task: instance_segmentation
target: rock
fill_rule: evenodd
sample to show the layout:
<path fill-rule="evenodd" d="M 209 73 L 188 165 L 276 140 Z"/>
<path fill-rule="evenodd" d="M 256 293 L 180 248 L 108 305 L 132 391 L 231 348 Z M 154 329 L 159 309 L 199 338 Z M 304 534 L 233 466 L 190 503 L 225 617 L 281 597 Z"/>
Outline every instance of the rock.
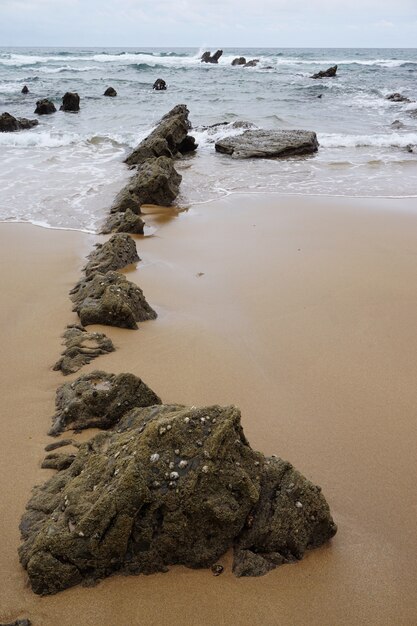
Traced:
<path fill-rule="evenodd" d="M 331 517 L 329 508 L 319 488 L 305 478 L 289 463 L 277 458 L 267 458 L 263 469 L 260 498 L 246 521 L 246 525 L 235 544 L 233 571 L 238 576 L 259 576 L 284 563 L 290 563 L 303 558 L 306 550 L 320 546 L 335 535 L 337 528 Z"/>
<path fill-rule="evenodd" d="M 117 91 L 112 87 L 108 87 L 105 91 L 103 95 L 105 96 L 112 97 L 116 97 L 117 95 Z"/>
<path fill-rule="evenodd" d="M 204 52 L 201 58 L 201 62 L 217 64 L 220 57 L 222 56 L 223 52 L 222 50 L 217 50 L 213 55 L 208 51 Z"/>
<path fill-rule="evenodd" d="M 245 63 L 244 67 L 254 67 L 258 64 L 260 60 L 258 59 L 254 59 L 252 60 L 251 60 L 246 63 Z"/>
<path fill-rule="evenodd" d="M 41 469 L 54 469 L 60 471 L 69 467 L 76 458 L 76 454 L 56 453 L 51 453 L 46 456 L 41 465 Z"/>
<path fill-rule="evenodd" d="M 399 120 L 394 120 L 391 125 L 392 128 L 397 129 L 401 129 L 405 127 L 405 125 Z"/>
<path fill-rule="evenodd" d="M 197 149 L 198 145 L 195 140 L 195 137 L 191 136 L 192 135 L 187 135 L 184 139 L 178 146 L 178 150 L 181 154 L 185 154 L 190 152 L 194 152 Z"/>
<path fill-rule="evenodd" d="M 17 619 L 19 620 L 15 620 L 13 623 L 9 623 L 5 624 L 5 623 L 0 624 L 0 626 L 31 626 L 32 622 L 28 619 Z"/>
<path fill-rule="evenodd" d="M 217 152 L 223 153 L 231 155 L 235 158 L 264 158 L 285 157 L 293 155 L 300 155 L 309 154 L 317 151 L 319 145 L 317 139 L 316 133 L 311 131 L 295 130 L 247 130 L 242 135 L 226 137 L 216 142 L 215 147 Z"/>
<path fill-rule="evenodd" d="M 24 118 L 16 118 L 8 113 L 6 112 L 0 115 L 0 132 L 13 132 L 21 130 L 27 130 L 34 127 L 38 125 L 38 120 L 31 120 Z"/>
<path fill-rule="evenodd" d="M 119 273 L 110 271 L 105 274 L 95 274 L 82 281 L 70 292 L 71 298 L 75 305 L 73 310 L 78 313 L 82 325 L 99 324 L 135 329 L 137 328 L 137 322 L 154 319 L 158 316 L 155 311 L 147 303 L 142 290 Z"/>
<path fill-rule="evenodd" d="M 134 239 L 127 234 L 116 234 L 103 244 L 99 243 L 95 245 L 95 249 L 89 256 L 89 261 L 83 269 L 87 277 L 98 272 L 103 274 L 109 271 L 114 271 L 136 263 L 140 261 L 137 251 Z"/>
<path fill-rule="evenodd" d="M 28 94 L 29 92 L 29 90 L 27 86 L 26 85 L 22 88 L 21 93 L 24 94 Z"/>
<path fill-rule="evenodd" d="M 145 407 L 162 404 L 160 398 L 139 378 L 129 373 L 125 373 L 117 375 L 106 373 L 102 371 L 96 371 L 80 377 L 73 382 L 65 383 L 56 390 L 56 414 L 52 417 L 53 425 L 49 434 L 56 435 L 65 430 L 73 429 L 79 431 L 88 428 L 93 428 L 109 429 L 119 422 L 122 416 L 135 407 Z"/>
<path fill-rule="evenodd" d="M 66 348 L 58 361 L 53 368 L 56 371 L 60 371 L 65 375 L 77 372 L 82 367 L 101 355 L 109 353 L 115 349 L 111 340 L 105 334 L 96 332 L 89 332 L 81 326 L 75 324 L 68 326 L 63 336 Z"/>
<path fill-rule="evenodd" d="M 101 232 L 105 234 L 113 232 L 129 233 L 143 235 L 145 223 L 142 219 L 129 208 L 125 212 L 114 213 L 109 216 L 104 225 Z M 137 209 L 140 213 L 140 208 Z"/>
<path fill-rule="evenodd" d="M 409 145 L 405 146 L 405 150 L 410 153 L 414 153 L 415 146 L 412 144 L 407 144 Z"/>
<path fill-rule="evenodd" d="M 111 212 L 123 212 L 130 208 L 135 213 L 140 213 L 140 208 L 142 204 L 155 204 L 163 206 L 170 206 L 178 194 L 182 176 L 175 170 L 172 158 L 164 156 L 145 159 L 140 165 L 137 172 L 132 178 L 130 182 L 117 196 Z"/>
<path fill-rule="evenodd" d="M 391 94 L 386 96 L 386 99 L 397 103 L 410 103 L 413 101 L 399 93 L 393 93 Z"/>
<path fill-rule="evenodd" d="M 76 445 L 76 441 L 74 443 L 72 439 L 61 439 L 63 440 L 56 441 L 52 443 L 46 445 L 44 449 L 47 453 L 48 452 L 55 450 L 59 448 L 64 447 L 71 445 Z"/>
<path fill-rule="evenodd" d="M 236 57 L 231 63 L 232 66 L 245 65 L 246 63 L 247 62 L 245 57 Z"/>
<path fill-rule="evenodd" d="M 315 79 L 319 79 L 331 77 L 335 77 L 336 75 L 337 70 L 338 66 L 336 65 L 331 67 L 324 71 L 320 71 L 317 73 L 311 76 L 311 78 Z"/>
<path fill-rule="evenodd" d="M 174 158 L 179 152 L 179 147 L 186 138 L 191 127 L 188 117 L 189 112 L 186 105 L 177 105 L 162 118 L 152 133 L 140 143 L 138 147 L 129 155 L 125 162 L 131 166 L 135 166 L 139 165 L 149 158 L 164 156 Z"/>
<path fill-rule="evenodd" d="M 243 433 L 238 408 L 213 406 L 198 409 L 172 405 L 156 405 L 146 408 L 134 408 L 123 416 L 117 425 L 117 430 L 99 434 L 81 446 L 71 465 L 34 490 L 20 525 L 23 541 L 19 551 L 20 561 L 27 571 L 33 591 L 40 595 L 52 594 L 82 582 L 88 584 L 112 574 L 147 574 L 166 571 L 171 564 L 181 564 L 191 568 L 212 567 L 232 545 L 236 543 L 236 558 L 259 545 L 261 559 L 280 560 L 267 552 L 279 545 L 287 561 L 294 554 L 298 559 L 304 549 L 320 545 L 334 535 L 336 529 L 324 499 L 313 485 L 294 472 L 297 495 L 288 494 L 291 466 L 279 461 L 268 467 L 268 459 L 251 448 Z M 303 499 L 303 509 L 294 507 L 294 497 Z M 253 543 L 248 547 L 248 532 L 253 530 Z M 260 536 L 262 528 L 272 533 Z M 307 515 L 316 519 L 315 523 L 307 520 Z M 250 563 L 244 570 L 250 574 Z M 221 572 L 217 565 L 213 572 Z"/>
<path fill-rule="evenodd" d="M 165 81 L 163 79 L 159 78 L 154 82 L 153 86 L 153 90 L 157 90 L 158 91 L 167 89 L 167 85 Z"/>
<path fill-rule="evenodd" d="M 66 112 L 79 112 L 80 108 L 80 98 L 78 94 L 74 92 L 66 92 L 62 99 L 62 104 L 59 110 Z"/>
<path fill-rule="evenodd" d="M 52 114 L 52 113 L 56 112 L 56 108 L 53 102 L 48 99 L 43 99 L 36 102 L 36 108 L 34 112 L 34 113 L 40 115 Z"/>

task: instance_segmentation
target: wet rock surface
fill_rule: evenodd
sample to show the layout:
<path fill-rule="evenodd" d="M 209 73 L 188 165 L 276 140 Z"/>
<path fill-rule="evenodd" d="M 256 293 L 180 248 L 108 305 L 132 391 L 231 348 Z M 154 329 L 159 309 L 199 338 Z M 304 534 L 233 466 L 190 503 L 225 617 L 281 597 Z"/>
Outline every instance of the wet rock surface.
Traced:
<path fill-rule="evenodd" d="M 226 137 L 216 142 L 215 147 L 217 152 L 228 154 L 236 158 L 270 158 L 309 154 L 317 151 L 319 146 L 315 132 L 299 130 L 247 130 L 242 135 Z"/>
<path fill-rule="evenodd" d="M 323 71 L 320 71 L 311 76 L 311 78 L 316 79 L 320 79 L 324 78 L 335 77 L 337 72 L 338 67 L 339 66 L 335 65 Z"/>
<path fill-rule="evenodd" d="M 25 84 L 21 91 L 22 94 L 28 94 L 29 92 L 29 90 L 27 86 Z"/>
<path fill-rule="evenodd" d="M 103 95 L 105 96 L 112 97 L 116 97 L 117 95 L 117 91 L 112 87 L 108 87 L 105 91 Z"/>
<path fill-rule="evenodd" d="M 277 458 L 272 457 L 265 460 L 262 476 L 260 497 L 235 545 L 233 571 L 238 576 L 259 576 L 284 563 L 289 563 L 302 559 L 307 549 L 318 547 L 324 543 L 336 533 L 337 528 L 331 517 L 329 508 L 319 488 L 306 479 L 289 463 Z"/>
<path fill-rule="evenodd" d="M 113 343 L 105 334 L 96 332 L 89 332 L 82 326 L 74 324 L 75 325 L 69 325 L 63 335 L 65 348 L 60 358 L 53 368 L 56 371 L 61 371 L 64 375 L 68 375 L 77 371 L 100 355 L 107 354 L 115 350 Z"/>
<path fill-rule="evenodd" d="M 137 253 L 136 244 L 133 238 L 126 234 L 116 234 L 103 244 L 99 243 L 95 245 L 95 250 L 88 256 L 89 260 L 87 264 L 84 268 L 85 275 L 89 276 L 95 273 L 105 273 L 108 271 L 112 271 L 123 268 L 129 265 L 137 263 L 140 259 Z"/>
<path fill-rule="evenodd" d="M 167 85 L 165 81 L 163 79 L 159 78 L 154 82 L 153 86 L 153 90 L 162 91 L 160 90 L 165 90 L 167 89 Z"/>
<path fill-rule="evenodd" d="M 397 93 L 393 93 L 386 96 L 386 99 L 392 101 L 392 102 L 403 103 L 411 103 L 412 101 L 407 97 L 401 94 L 396 92 Z"/>
<path fill-rule="evenodd" d="M 73 310 L 78 313 L 82 325 L 99 324 L 137 329 L 137 322 L 154 319 L 158 316 L 148 304 L 141 289 L 117 272 L 110 271 L 105 274 L 98 273 L 82 280 L 70 293 L 71 298 L 75 305 Z"/>
<path fill-rule="evenodd" d="M 36 102 L 36 108 L 34 112 L 35 114 L 42 115 L 51 114 L 55 112 L 56 112 L 56 108 L 53 102 L 48 99 L 42 99 Z"/>
<path fill-rule="evenodd" d="M 223 50 L 217 50 L 212 56 L 210 52 L 211 51 L 205 51 L 201 57 L 201 62 L 208 63 L 217 64 L 219 60 L 223 53 Z"/>
<path fill-rule="evenodd" d="M 89 583 L 115 573 L 130 574 L 162 572 L 175 563 L 194 568 L 215 566 L 212 573 L 221 573 L 223 566 L 216 565 L 219 557 L 236 544 L 235 573 L 248 575 L 263 569 L 261 561 L 254 569 L 255 556 L 273 565 L 301 557 L 305 548 L 317 546 L 332 537 L 336 530 L 324 499 L 317 488 L 293 471 L 290 465 L 278 460 L 273 462 L 251 448 L 243 433 L 238 408 L 214 406 L 196 409 L 171 404 L 131 409 L 118 423 L 117 430 L 99 434 L 81 446 L 70 466 L 60 471 L 43 485 L 35 488 L 20 525 L 23 541 L 19 554 L 22 565 L 26 568 L 33 591 L 39 594 L 51 594 L 82 582 Z"/>
<path fill-rule="evenodd" d="M 232 60 L 231 65 L 234 66 L 245 65 L 246 63 L 247 62 L 245 57 L 236 57 L 236 58 Z"/>
<path fill-rule="evenodd" d="M 8 113 L 9 112 L 5 112 L 0 115 L 0 132 L 13 132 L 21 130 L 27 130 L 34 127 L 38 125 L 38 120 L 31 120 L 24 118 L 17 118 Z"/>
<path fill-rule="evenodd" d="M 118 233 L 127 233 L 143 235 L 144 233 L 145 222 L 135 213 L 128 207 L 126 211 L 110 214 L 102 228 L 102 234 L 108 234 L 113 232 Z"/>
<path fill-rule="evenodd" d="M 260 60 L 258 59 L 253 59 L 245 63 L 244 67 L 256 67 Z"/>
<path fill-rule="evenodd" d="M 62 99 L 62 104 L 59 110 L 66 112 L 78 112 L 80 109 L 80 98 L 78 93 L 72 92 L 66 92 Z"/>
<path fill-rule="evenodd" d="M 50 435 L 56 435 L 66 430 L 73 429 L 77 431 L 92 427 L 106 429 L 110 428 L 116 424 L 126 412 L 130 411 L 134 407 L 144 407 L 161 404 L 161 400 L 141 379 L 130 373 L 116 375 L 97 370 L 89 374 L 80 377 L 59 387 L 56 393 L 56 412 L 52 419 L 53 425 L 49 432 Z"/>
<path fill-rule="evenodd" d="M 41 465 L 41 469 L 54 469 L 60 471 L 69 467 L 75 459 L 76 455 L 68 453 L 51 453 L 46 456 Z"/>

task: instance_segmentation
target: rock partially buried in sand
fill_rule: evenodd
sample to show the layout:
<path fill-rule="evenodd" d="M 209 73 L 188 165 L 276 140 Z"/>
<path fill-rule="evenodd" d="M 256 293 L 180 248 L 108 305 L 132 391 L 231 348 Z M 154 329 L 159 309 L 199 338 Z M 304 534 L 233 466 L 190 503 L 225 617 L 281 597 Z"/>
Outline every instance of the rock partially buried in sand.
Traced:
<path fill-rule="evenodd" d="M 32 624 L 32 622 L 28 619 L 19 619 L 11 623 L 4 624 L 6 623 L 4 623 L 0 624 L 0 626 L 31 626 Z"/>
<path fill-rule="evenodd" d="M 103 274 L 109 271 L 114 271 L 136 263 L 140 261 L 137 251 L 135 241 L 127 234 L 116 234 L 103 244 L 99 243 L 95 245 L 95 250 L 88 256 L 89 260 L 87 264 L 84 268 L 85 275 L 88 276 L 98 272 Z"/>
<path fill-rule="evenodd" d="M 167 85 L 165 81 L 163 79 L 159 78 L 154 82 L 153 86 L 153 90 L 160 91 L 166 90 L 167 89 Z"/>
<path fill-rule="evenodd" d="M 311 76 L 311 78 L 316 79 L 320 79 L 324 78 L 335 77 L 337 72 L 338 67 L 339 66 L 335 65 L 323 71 L 320 71 Z"/>
<path fill-rule="evenodd" d="M 7 112 L 0 115 L 0 132 L 13 132 L 21 130 L 27 130 L 33 128 L 39 124 L 38 120 L 31 120 L 24 118 L 16 118 Z"/>
<path fill-rule="evenodd" d="M 127 233 L 143 235 L 145 223 L 142 219 L 129 208 L 127 208 L 125 212 L 112 213 L 107 219 L 102 229 L 102 234 L 108 234 L 114 232 Z M 140 206 L 138 210 L 140 213 Z"/>
<path fill-rule="evenodd" d="M 77 431 L 92 427 L 108 429 L 114 426 L 121 418 L 125 414 L 134 407 L 146 407 L 161 404 L 160 398 L 139 378 L 129 373 L 125 373 L 117 375 L 99 371 L 95 371 L 80 377 L 73 382 L 66 383 L 58 388 L 56 395 L 56 413 L 52 419 L 53 425 L 48 434 L 56 435 L 65 430 L 73 429 Z"/>
<path fill-rule="evenodd" d="M 61 371 L 65 376 L 76 372 L 82 367 L 101 355 L 107 354 L 111 352 L 115 349 L 111 340 L 105 334 L 96 332 L 91 333 L 81 326 L 76 324 L 69 325 L 63 335 L 64 341 L 66 348 L 58 361 L 53 368 L 56 371 Z"/>
<path fill-rule="evenodd" d="M 216 142 L 215 147 L 216 151 L 222 153 L 230 155 L 236 158 L 271 158 L 310 154 L 316 152 L 319 146 L 315 132 L 299 130 L 283 130 L 279 131 L 267 130 L 247 130 L 242 135 L 226 137 Z"/>
<path fill-rule="evenodd" d="M 110 271 L 105 274 L 95 274 L 82 281 L 70 292 L 71 298 L 75 305 L 73 310 L 78 313 L 82 325 L 99 324 L 135 329 L 137 328 L 137 322 L 154 319 L 158 316 L 148 304 L 143 294 L 142 290 L 119 273 Z"/>
<path fill-rule="evenodd" d="M 78 93 L 72 92 L 66 92 L 62 99 L 62 104 L 59 110 L 66 112 L 79 112 L 80 108 L 80 98 Z"/>
<path fill-rule="evenodd" d="M 105 91 L 103 95 L 105 96 L 112 97 L 116 97 L 117 95 L 117 94 L 116 90 L 112 87 L 108 87 Z"/>
<path fill-rule="evenodd" d="M 223 53 L 223 50 L 217 50 L 213 55 L 208 51 L 204 52 L 202 56 L 201 57 L 201 62 L 215 64 L 217 64 L 219 60 Z"/>
<path fill-rule="evenodd" d="M 36 104 L 36 108 L 34 112 L 35 114 L 42 115 L 52 114 L 52 113 L 56 112 L 56 108 L 53 102 L 48 99 L 45 98 L 45 99 L 38 100 Z"/>
<path fill-rule="evenodd" d="M 211 567 L 234 543 L 241 554 L 247 543 L 247 528 L 256 528 L 255 540 L 262 550 L 268 541 L 284 549 L 283 560 L 296 552 L 298 559 L 305 548 L 317 546 L 331 538 L 336 530 L 326 502 L 317 489 L 312 498 L 309 492 L 315 488 L 298 474 L 294 479 L 309 515 L 319 520 L 315 525 L 305 519 L 304 511 L 295 504 L 293 496 L 287 494 L 290 466 L 281 462 L 286 471 L 268 470 L 268 459 L 251 448 L 243 433 L 238 408 L 213 406 L 197 409 L 171 405 L 134 408 L 118 422 L 118 432 L 101 433 L 81 446 L 69 468 L 59 472 L 42 486 L 36 487 L 20 526 L 24 542 L 19 550 L 20 561 L 27 571 L 33 591 L 38 594 L 52 594 L 82 582 L 89 583 L 114 573 L 133 574 L 163 572 L 172 564 L 182 564 L 190 568 Z M 272 528 L 272 538 L 268 539 L 267 534 Z M 300 540 L 296 536 L 297 528 L 301 534 Z M 279 519 L 284 523 L 278 528 Z"/>

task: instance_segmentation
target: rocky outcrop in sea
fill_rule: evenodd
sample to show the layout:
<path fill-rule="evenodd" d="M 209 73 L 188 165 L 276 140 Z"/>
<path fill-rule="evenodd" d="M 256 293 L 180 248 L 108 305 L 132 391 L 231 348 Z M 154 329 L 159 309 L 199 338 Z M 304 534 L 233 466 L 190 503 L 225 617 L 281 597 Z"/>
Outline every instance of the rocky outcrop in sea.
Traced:
<path fill-rule="evenodd" d="M 0 115 L 0 132 L 13 132 L 21 130 L 27 130 L 32 128 L 38 125 L 38 120 L 31 120 L 24 118 L 17 118 L 13 116 L 7 112 Z"/>
<path fill-rule="evenodd" d="M 319 146 L 316 133 L 311 131 L 295 130 L 282 130 L 278 131 L 270 130 L 247 130 L 240 135 L 226 137 L 221 139 L 215 143 L 215 151 L 230 155 L 236 158 L 271 158 L 310 154 L 316 152 Z"/>

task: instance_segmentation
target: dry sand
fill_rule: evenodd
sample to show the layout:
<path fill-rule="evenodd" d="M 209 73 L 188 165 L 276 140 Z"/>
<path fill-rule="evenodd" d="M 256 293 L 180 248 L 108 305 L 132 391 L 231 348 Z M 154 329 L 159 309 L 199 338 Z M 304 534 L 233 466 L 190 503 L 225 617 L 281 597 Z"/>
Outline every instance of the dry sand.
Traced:
<path fill-rule="evenodd" d="M 282 567 L 259 579 L 235 579 L 230 570 L 230 554 L 223 559 L 228 571 L 216 579 L 210 572 L 175 567 L 167 574 L 106 579 L 93 588 L 74 588 L 52 597 L 40 598 L 32 593 L 17 558 L 19 519 L 32 487 L 53 473 L 40 468 L 56 388 L 65 379 L 50 369 L 60 352 L 59 337 L 66 324 L 76 320 L 66 293 L 79 277 L 82 259 L 96 239 L 80 233 L 46 230 L 27 225 L 0 224 L 1 305 L 1 521 L 0 622 L 29 616 L 34 626 L 87 626 L 216 625 L 261 626 L 417 625 L 416 443 L 417 439 L 417 206 L 408 200 L 359 200 L 292 198 L 273 196 L 233 196 L 218 202 L 199 206 L 170 220 L 162 219 L 155 236 L 137 241 L 142 263 L 127 275 L 142 288 L 160 318 L 141 325 L 139 331 L 104 329 L 117 345 L 117 352 L 100 358 L 82 370 L 130 371 L 142 377 L 165 400 L 190 404 L 235 403 L 242 409 L 244 429 L 252 445 L 266 453 L 277 453 L 322 487 L 340 530 L 330 545 L 310 553 L 303 562 Z"/>

